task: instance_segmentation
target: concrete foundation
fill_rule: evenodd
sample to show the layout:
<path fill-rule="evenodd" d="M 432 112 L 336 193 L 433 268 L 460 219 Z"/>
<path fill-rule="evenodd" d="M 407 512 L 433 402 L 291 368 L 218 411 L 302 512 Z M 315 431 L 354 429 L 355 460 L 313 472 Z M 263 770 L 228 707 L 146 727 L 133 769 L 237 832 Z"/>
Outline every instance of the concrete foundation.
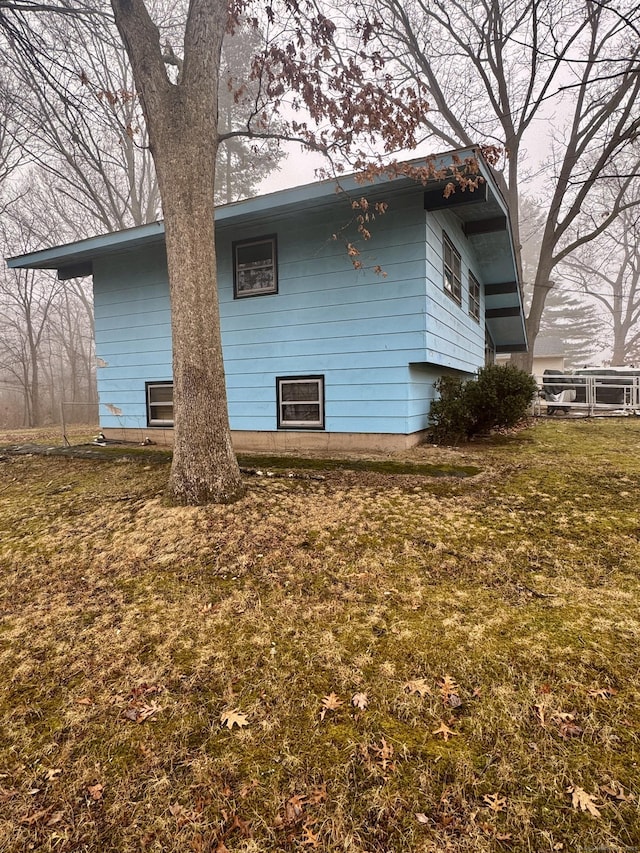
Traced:
<path fill-rule="evenodd" d="M 395 434 L 344 433 L 283 431 L 274 432 L 232 431 L 232 441 L 236 452 L 253 453 L 330 452 L 391 452 L 409 449 L 423 442 L 426 436 L 425 430 L 407 435 Z M 142 444 L 148 439 L 158 446 L 173 446 L 173 430 L 156 428 L 138 429 L 105 429 L 101 430 L 107 439 L 131 442 Z"/>

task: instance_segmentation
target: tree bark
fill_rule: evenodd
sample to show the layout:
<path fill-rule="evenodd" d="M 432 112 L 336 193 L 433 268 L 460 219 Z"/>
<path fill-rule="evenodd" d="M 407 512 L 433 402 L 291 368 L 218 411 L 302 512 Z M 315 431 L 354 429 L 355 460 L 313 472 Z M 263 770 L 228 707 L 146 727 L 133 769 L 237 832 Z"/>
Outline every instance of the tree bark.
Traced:
<path fill-rule="evenodd" d="M 174 403 L 174 454 L 168 490 L 170 499 L 183 505 L 234 501 L 243 494 L 243 485 L 232 445 L 228 417 L 219 316 L 214 224 L 214 189 L 216 157 L 218 148 L 217 105 L 221 44 L 227 24 L 227 4 L 225 0 L 191 0 L 185 32 L 183 73 L 176 84 L 169 80 L 162 57 L 159 32 L 147 13 L 143 0 L 112 0 L 116 22 L 128 53 L 144 112 L 163 205 L 172 320 Z"/>

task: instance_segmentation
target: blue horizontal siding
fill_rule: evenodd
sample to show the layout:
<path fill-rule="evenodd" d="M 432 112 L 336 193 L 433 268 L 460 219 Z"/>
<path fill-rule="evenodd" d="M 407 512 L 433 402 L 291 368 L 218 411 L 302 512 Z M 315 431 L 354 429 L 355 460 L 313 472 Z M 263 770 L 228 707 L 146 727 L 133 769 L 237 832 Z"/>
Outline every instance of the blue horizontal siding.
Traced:
<path fill-rule="evenodd" d="M 222 334 L 231 427 L 237 430 L 276 430 L 276 377 L 291 375 L 325 375 L 325 430 L 339 432 L 407 433 L 424 428 L 438 368 L 409 368 L 409 364 L 453 361 L 462 369 L 477 356 L 477 335 L 456 305 L 448 305 L 426 288 L 428 274 L 441 284 L 441 225 L 423 211 L 421 190 L 396 202 L 394 210 L 375 223 L 371 242 L 358 241 L 364 266 L 379 263 L 387 277 L 376 274 L 371 268 L 355 271 L 341 241 L 327 239 L 345 214 L 329 210 L 310 212 L 303 222 L 279 218 L 253 223 L 249 227 L 225 226 L 217 232 L 218 274 Z M 164 252 L 152 249 L 95 262 L 96 352 L 105 365 L 98 372 L 102 426 L 146 428 L 145 382 L 171 379 L 171 347 L 169 297 Z M 278 240 L 278 294 L 233 300 L 232 242 L 275 233 Z M 108 409 L 107 402 L 122 410 L 121 416 Z M 466 254 L 463 263 L 474 262 Z"/>
<path fill-rule="evenodd" d="M 484 320 L 480 324 L 470 316 L 468 310 L 468 275 L 470 268 L 482 285 L 482 278 L 477 262 L 463 233 L 460 221 L 450 213 L 441 212 L 428 217 L 427 275 L 434 284 L 429 288 L 427 304 L 427 344 L 425 361 L 464 372 L 473 372 L 484 363 Z M 462 299 L 459 305 L 444 289 L 443 254 L 443 230 L 461 255 L 462 269 Z M 484 316 L 484 294 L 481 286 L 481 320 Z"/>

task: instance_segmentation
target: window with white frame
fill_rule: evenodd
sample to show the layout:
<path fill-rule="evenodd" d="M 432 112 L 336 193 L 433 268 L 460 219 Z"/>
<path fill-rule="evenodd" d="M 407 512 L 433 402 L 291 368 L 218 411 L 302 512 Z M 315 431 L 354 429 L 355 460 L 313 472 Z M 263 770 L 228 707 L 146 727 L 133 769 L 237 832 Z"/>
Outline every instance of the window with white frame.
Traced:
<path fill-rule="evenodd" d="M 277 407 L 277 425 L 279 429 L 324 429 L 324 376 L 295 376 L 293 377 L 281 377 L 276 379 Z"/>
<path fill-rule="evenodd" d="M 146 392 L 147 422 L 148 426 L 163 426 L 172 427 L 174 423 L 173 404 L 173 381 L 146 382 Z"/>
<path fill-rule="evenodd" d="M 461 304 L 462 298 L 461 259 L 460 255 L 447 235 L 443 231 L 443 255 L 444 277 L 444 290 L 459 304 Z"/>
<path fill-rule="evenodd" d="M 471 317 L 478 322 L 480 321 L 480 284 L 471 271 L 469 271 L 469 298 L 468 309 Z"/>
<path fill-rule="evenodd" d="M 234 242 L 233 247 L 234 269 L 234 298 L 238 298 L 277 293 L 278 284 L 277 279 L 277 244 L 276 237 L 272 236 L 251 240 Z"/>

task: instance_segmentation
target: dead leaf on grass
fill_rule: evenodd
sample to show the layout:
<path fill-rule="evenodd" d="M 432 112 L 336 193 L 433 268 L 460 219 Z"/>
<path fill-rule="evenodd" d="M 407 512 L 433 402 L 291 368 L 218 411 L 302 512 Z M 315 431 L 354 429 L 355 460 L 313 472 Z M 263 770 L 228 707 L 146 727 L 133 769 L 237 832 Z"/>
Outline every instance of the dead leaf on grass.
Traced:
<path fill-rule="evenodd" d="M 458 704 L 461 704 L 459 697 L 459 688 L 455 680 L 450 675 L 446 674 L 438 684 L 438 687 L 442 698 L 445 704 L 450 704 L 452 697 L 456 697 Z"/>
<path fill-rule="evenodd" d="M 567 788 L 567 793 L 571 794 L 572 800 L 572 807 L 580 810 L 589 812 L 593 817 L 600 817 L 601 813 L 595 804 L 595 795 L 590 795 L 583 789 L 577 786 L 571 786 Z"/>
<path fill-rule="evenodd" d="M 417 679 L 413 679 L 409 681 L 404 685 L 403 690 L 411 695 L 416 694 L 422 698 L 423 697 L 432 695 L 432 691 L 424 678 L 419 678 Z"/>
<path fill-rule="evenodd" d="M 311 821 L 303 823 L 303 835 L 300 843 L 304 846 L 309 846 L 315 848 L 319 848 L 319 835 L 313 833 L 311 826 L 315 824 L 315 821 Z"/>
<path fill-rule="evenodd" d="M 626 802 L 632 801 L 635 798 L 633 793 L 625 794 L 624 788 L 621 783 L 616 780 L 612 780 L 609 785 L 600 785 L 600 790 L 619 801 Z"/>
<path fill-rule="evenodd" d="M 123 711 L 122 716 L 125 719 L 133 722 L 142 723 L 158 712 L 160 710 L 159 706 L 154 703 L 150 705 L 136 705 L 126 709 Z"/>
<path fill-rule="evenodd" d="M 533 706 L 540 724 L 544 729 L 546 726 L 546 711 L 545 707 L 541 704 L 536 704 Z"/>
<path fill-rule="evenodd" d="M 333 692 L 322 698 L 322 709 L 320 715 L 321 721 L 325 718 L 327 711 L 337 710 L 344 702 Z"/>
<path fill-rule="evenodd" d="M 430 822 L 428 817 L 423 813 L 415 813 L 415 817 L 419 824 L 429 824 Z"/>
<path fill-rule="evenodd" d="M 256 779 L 252 779 L 251 781 L 242 785 L 239 791 L 240 797 L 244 799 L 257 788 L 259 783 Z"/>
<path fill-rule="evenodd" d="M 29 826 L 31 826 L 37 823 L 44 822 L 44 818 L 48 818 L 53 809 L 53 805 L 45 809 L 41 810 L 31 815 L 24 815 L 19 819 L 22 824 Z"/>
<path fill-rule="evenodd" d="M 506 798 L 501 798 L 498 793 L 490 794 L 484 795 L 483 800 L 486 806 L 492 811 L 497 813 L 505 810 L 507 801 Z"/>
<path fill-rule="evenodd" d="M 327 794 L 326 783 L 323 784 L 314 788 L 308 798 L 308 801 L 313 804 L 318 804 L 327 800 Z"/>
<path fill-rule="evenodd" d="M 285 803 L 285 818 L 287 822 L 292 823 L 300 819 L 304 812 L 304 808 L 306 804 L 306 797 L 299 795 L 294 795 Z"/>
<path fill-rule="evenodd" d="M 98 801 L 102 799 L 104 789 L 104 785 L 98 783 L 87 788 L 87 789 L 90 796 L 92 800 Z"/>
<path fill-rule="evenodd" d="M 356 692 L 352 697 L 351 702 L 353 706 L 361 710 L 365 710 L 368 706 L 368 697 L 366 693 Z"/>
<path fill-rule="evenodd" d="M 237 709 L 225 710 L 221 715 L 221 721 L 222 725 L 230 729 L 235 725 L 241 728 L 249 725 L 248 717 Z"/>
<path fill-rule="evenodd" d="M 617 693 L 617 689 L 610 687 L 605 687 L 603 688 L 593 688 L 588 691 L 588 695 L 593 698 L 609 699 Z"/>
<path fill-rule="evenodd" d="M 51 768 L 46 771 L 45 777 L 47 781 L 51 781 L 55 779 L 63 773 L 63 770 L 59 768 Z"/>
<path fill-rule="evenodd" d="M 91 706 L 95 704 L 93 700 L 89 697 L 81 697 L 74 700 L 76 704 L 84 706 Z"/>
<path fill-rule="evenodd" d="M 432 731 L 432 734 L 436 735 L 441 734 L 445 742 L 448 741 L 449 737 L 461 734 L 451 729 L 442 721 L 437 729 Z"/>

